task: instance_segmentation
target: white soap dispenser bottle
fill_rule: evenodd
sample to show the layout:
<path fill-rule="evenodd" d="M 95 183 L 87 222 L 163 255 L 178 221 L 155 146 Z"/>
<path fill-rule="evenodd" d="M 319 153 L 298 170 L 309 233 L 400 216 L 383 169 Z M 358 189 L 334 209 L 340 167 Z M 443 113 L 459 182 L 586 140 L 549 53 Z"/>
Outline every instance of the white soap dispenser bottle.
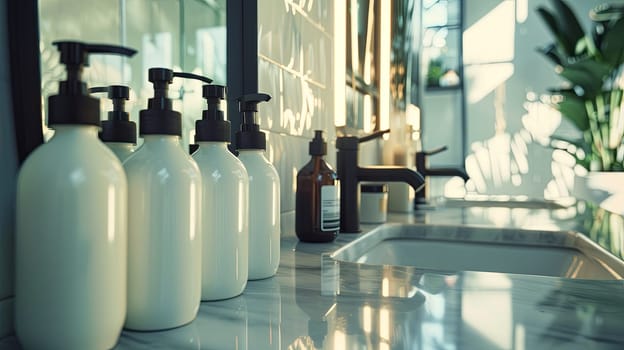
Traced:
<path fill-rule="evenodd" d="M 134 152 L 136 144 L 136 124 L 129 120 L 129 116 L 125 109 L 125 101 L 129 99 L 129 87 L 121 85 L 112 85 L 104 87 L 95 87 L 88 89 L 92 93 L 106 92 L 108 98 L 112 100 L 113 104 L 113 110 L 108 113 L 108 120 L 101 121 L 102 127 L 98 137 L 115 153 L 122 163 Z"/>
<path fill-rule="evenodd" d="M 148 72 L 149 80 L 154 86 L 154 97 L 149 99 L 148 108 L 140 111 L 139 122 L 139 134 L 145 141 L 124 163 L 129 185 L 128 203 L 129 207 L 128 232 L 128 309 L 125 327 L 132 330 L 151 331 L 168 329 L 190 323 L 195 317 L 199 308 L 201 288 L 201 175 L 196 163 L 181 146 L 182 125 L 181 114 L 172 109 L 172 101 L 168 97 L 168 88 L 175 76 L 191 76 L 185 73 L 177 73 L 165 68 L 151 68 Z M 209 82 L 207 78 L 197 77 Z"/>
<path fill-rule="evenodd" d="M 247 94 L 238 99 L 242 122 L 241 129 L 236 135 L 236 147 L 239 152 L 239 158 L 246 168 L 249 178 L 249 279 L 254 280 L 267 278 L 273 276 L 277 271 L 280 259 L 280 182 L 278 174 L 275 168 L 265 156 L 266 138 L 256 122 L 257 104 L 261 102 L 270 100 L 270 96 L 266 94 Z"/>
<path fill-rule="evenodd" d="M 249 182 L 246 170 L 241 161 L 229 151 L 227 146 L 230 141 L 230 122 L 225 120 L 223 112 L 220 108 L 220 102 L 226 98 L 226 87 L 218 85 L 203 85 L 203 96 L 207 101 L 207 109 L 203 112 L 202 119 L 196 122 L 195 142 L 200 148 L 193 154 L 202 174 L 203 189 L 201 214 L 203 219 L 202 232 L 202 300 L 206 301 L 230 298 L 242 293 L 247 283 L 248 273 L 248 198 Z"/>
<path fill-rule="evenodd" d="M 127 195 L 127 182 L 121 163 L 115 156 L 97 137 L 100 123 L 99 101 L 89 95 L 85 84 L 81 79 L 83 67 L 88 65 L 88 53 L 107 53 L 132 56 L 136 51 L 122 47 L 64 41 L 52 43 L 60 50 L 60 62 L 66 65 L 67 78 L 59 84 L 59 93 L 48 98 L 48 120 L 55 133 L 51 140 L 34 151 L 22 165 L 18 178 L 16 217 L 16 276 L 15 325 L 17 336 L 24 349 L 111 349 L 117 342 L 126 313 Z"/>

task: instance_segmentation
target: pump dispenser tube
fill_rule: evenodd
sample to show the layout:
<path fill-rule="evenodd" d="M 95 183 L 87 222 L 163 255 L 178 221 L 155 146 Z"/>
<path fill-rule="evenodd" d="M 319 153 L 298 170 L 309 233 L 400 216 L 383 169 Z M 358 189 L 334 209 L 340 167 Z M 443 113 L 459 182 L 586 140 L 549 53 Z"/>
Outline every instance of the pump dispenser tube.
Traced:
<path fill-rule="evenodd" d="M 195 143 L 199 145 L 198 150 L 193 154 L 202 174 L 203 189 L 202 196 L 203 201 L 201 214 L 203 219 L 202 232 L 202 300 L 206 301 L 230 298 L 242 293 L 247 283 L 248 275 L 248 231 L 249 179 L 243 163 L 230 152 L 227 146 L 230 141 L 230 122 L 225 120 L 224 113 L 220 106 L 227 96 L 225 86 L 213 85 L 203 85 L 203 96 L 207 101 L 207 109 L 203 111 L 201 120 L 196 121 Z"/>
<path fill-rule="evenodd" d="M 109 349 L 115 346 L 126 315 L 127 227 L 127 182 L 121 163 L 97 137 L 100 123 L 99 101 L 88 94 L 86 83 L 81 78 L 83 68 L 88 65 L 88 54 L 99 53 L 132 56 L 136 51 L 122 47 L 70 41 L 52 43 L 59 49 L 61 62 L 67 68 L 67 79 L 59 83 L 59 92 L 48 99 L 48 120 L 55 133 L 51 140 L 37 148 L 24 162 L 18 175 L 16 220 L 15 329 L 23 349 Z"/>
<path fill-rule="evenodd" d="M 89 93 L 107 93 L 107 97 L 113 102 L 113 110 L 108 113 L 108 119 L 101 122 L 102 126 L 98 137 L 109 147 L 122 163 L 134 152 L 136 143 L 136 124 L 129 120 L 129 116 L 125 109 L 125 101 L 129 99 L 129 87 L 120 85 L 110 85 L 112 86 L 94 87 L 89 89 Z"/>
<path fill-rule="evenodd" d="M 148 100 L 148 107 L 139 113 L 139 131 L 145 142 L 124 163 L 129 185 L 128 296 L 128 310 L 125 327 L 132 330 L 151 331 L 168 329 L 190 323 L 195 317 L 199 307 L 201 291 L 201 214 L 202 178 L 197 164 L 179 142 L 182 131 L 180 113 L 172 109 L 172 103 L 168 96 L 168 89 L 174 77 L 184 75 L 165 68 L 152 68 L 147 72 L 154 87 L 154 97 Z M 193 76 L 209 83 L 210 79 Z"/>
<path fill-rule="evenodd" d="M 241 128 L 236 135 L 236 147 L 239 152 L 239 158 L 246 168 L 249 178 L 249 279 L 253 280 L 267 278 L 273 276 L 278 269 L 280 257 L 280 182 L 278 174 L 275 168 L 265 156 L 266 142 L 265 134 L 261 131 L 256 121 L 257 103 L 269 101 L 271 97 L 267 94 L 250 94 L 242 96 L 238 100 L 242 123 Z"/>

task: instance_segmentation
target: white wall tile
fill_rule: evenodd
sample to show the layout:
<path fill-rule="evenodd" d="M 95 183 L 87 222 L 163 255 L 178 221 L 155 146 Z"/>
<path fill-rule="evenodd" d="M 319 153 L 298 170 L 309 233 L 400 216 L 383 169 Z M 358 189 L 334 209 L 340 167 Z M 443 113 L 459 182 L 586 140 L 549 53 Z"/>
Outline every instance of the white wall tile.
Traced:
<path fill-rule="evenodd" d="M 268 141 L 269 155 L 280 175 L 281 187 L 281 209 L 283 218 L 291 218 L 295 209 L 296 177 L 297 171 L 309 161 L 308 144 L 317 129 L 324 130 L 326 138 L 329 144 L 327 160 L 333 165 L 335 160 L 335 141 L 333 84 L 334 80 L 332 35 L 333 27 L 332 4 L 328 1 L 296 1 L 268 0 L 259 7 L 258 23 L 259 31 L 259 90 L 270 94 L 274 97 L 270 102 L 259 107 L 259 119 L 263 130 L 268 130 Z M 292 220 L 283 220 L 282 225 L 290 225 Z M 284 232 L 293 231 L 289 228 Z"/>

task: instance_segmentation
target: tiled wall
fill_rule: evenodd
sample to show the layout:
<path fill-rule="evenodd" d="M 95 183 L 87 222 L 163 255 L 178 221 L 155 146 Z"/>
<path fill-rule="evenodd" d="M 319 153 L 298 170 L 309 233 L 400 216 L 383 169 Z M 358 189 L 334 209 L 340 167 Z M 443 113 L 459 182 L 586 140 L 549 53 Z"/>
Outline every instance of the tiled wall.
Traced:
<path fill-rule="evenodd" d="M 335 71 L 333 65 L 333 2 L 329 0 L 301 1 L 268 0 L 259 3 L 258 12 L 259 90 L 270 94 L 274 98 L 268 103 L 262 104 L 259 110 L 261 128 L 267 131 L 268 139 L 268 156 L 279 172 L 281 183 L 282 230 L 284 234 L 292 233 L 293 226 L 291 221 L 295 208 L 296 173 L 309 159 L 308 144 L 316 129 L 325 130 L 325 137 L 330 142 L 327 159 L 333 166 L 335 162 L 335 152 L 334 103 L 339 102 L 334 100 L 333 82 L 335 78 Z"/>
<path fill-rule="evenodd" d="M 345 87 L 345 62 L 334 62 L 334 57 L 344 57 L 345 46 L 336 45 L 336 36 L 345 35 L 346 23 L 338 18 L 345 15 L 346 5 L 343 1 L 321 0 L 267 0 L 258 3 L 258 34 L 259 90 L 270 94 L 274 98 L 268 103 L 259 105 L 260 127 L 268 133 L 268 157 L 276 167 L 280 176 L 281 190 L 282 235 L 294 234 L 294 222 L 296 183 L 296 173 L 309 161 L 308 144 L 314 134 L 314 130 L 323 130 L 328 144 L 327 161 L 335 168 L 336 152 L 335 145 L 336 133 L 335 122 L 337 114 L 346 114 Z M 361 145 L 360 154 L 360 164 L 379 164 L 380 147 L 378 142 L 368 142 Z"/>

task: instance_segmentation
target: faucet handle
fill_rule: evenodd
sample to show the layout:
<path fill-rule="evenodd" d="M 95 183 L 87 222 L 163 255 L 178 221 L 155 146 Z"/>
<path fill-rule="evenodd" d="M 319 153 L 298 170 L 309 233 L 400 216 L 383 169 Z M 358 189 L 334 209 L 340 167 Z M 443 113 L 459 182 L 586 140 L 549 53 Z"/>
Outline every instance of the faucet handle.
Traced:
<path fill-rule="evenodd" d="M 427 171 L 426 166 L 426 157 L 440 153 L 448 149 L 449 148 L 445 145 L 428 151 L 419 151 L 415 153 L 416 168 L 418 171 L 425 172 Z"/>
<path fill-rule="evenodd" d="M 420 154 L 424 156 L 428 156 L 437 154 L 447 150 L 449 148 L 445 145 L 428 151 L 420 151 L 416 153 L 418 157 L 419 153 Z"/>
<path fill-rule="evenodd" d="M 432 155 L 442 152 L 447 150 L 447 146 L 443 146 L 429 151 L 424 151 L 416 152 L 416 170 L 424 176 L 456 176 L 461 177 L 465 182 L 470 178 L 463 167 L 451 168 L 427 168 L 426 157 Z M 422 198 L 423 193 L 419 194 Z M 417 192 L 417 198 L 419 195 Z"/>
<path fill-rule="evenodd" d="M 387 130 L 380 130 L 372 133 L 368 135 L 362 137 L 358 139 L 359 143 L 360 143 L 372 140 L 378 138 L 382 137 L 383 135 L 390 132 L 390 129 L 385 129 Z"/>
<path fill-rule="evenodd" d="M 339 150 L 353 150 L 357 151 L 359 147 L 359 143 L 365 142 L 380 137 L 384 134 L 389 132 L 391 130 L 387 129 L 388 130 L 383 130 L 377 131 L 371 134 L 359 138 L 356 136 L 346 135 L 337 137 L 336 142 L 336 148 Z"/>

